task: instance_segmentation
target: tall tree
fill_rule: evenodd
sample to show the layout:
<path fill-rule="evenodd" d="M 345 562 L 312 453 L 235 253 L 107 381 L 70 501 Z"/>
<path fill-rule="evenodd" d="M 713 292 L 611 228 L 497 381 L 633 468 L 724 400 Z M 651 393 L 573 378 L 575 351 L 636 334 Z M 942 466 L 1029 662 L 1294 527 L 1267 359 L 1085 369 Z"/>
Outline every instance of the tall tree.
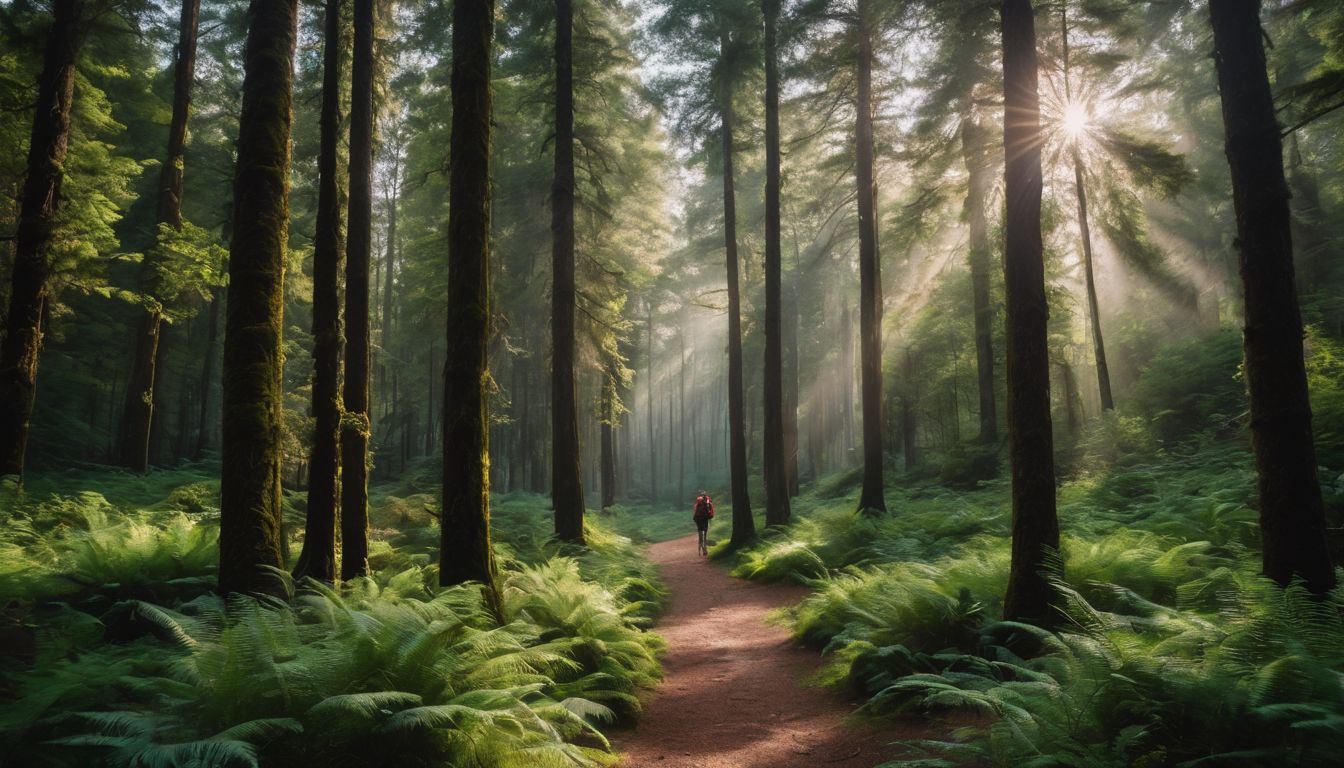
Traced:
<path fill-rule="evenodd" d="M 575 333 L 574 132 L 573 67 L 573 9 L 571 0 L 555 0 L 555 139 L 554 172 L 551 195 L 552 217 L 552 426 L 552 499 L 554 514 L 555 535 L 562 540 L 582 543 L 584 508 L 574 371 Z"/>
<path fill-rule="evenodd" d="M 993 330 L 994 308 L 990 299 L 991 250 L 988 232 L 987 209 L 989 195 L 993 184 L 991 175 L 994 164 L 990 151 L 990 131 L 973 114 L 961 122 L 961 137 L 964 160 L 968 174 L 966 205 L 969 243 L 969 265 L 971 274 L 977 368 L 977 384 L 979 407 L 979 424 L 978 441 L 983 444 L 995 444 L 998 438 L 994 369 Z"/>
<path fill-rule="evenodd" d="M 152 420 L 158 400 L 159 382 L 157 363 L 160 354 L 163 302 L 168 299 L 158 291 L 157 246 L 146 255 L 143 270 L 153 305 L 139 317 L 120 431 L 120 464 L 133 471 L 142 472 L 147 470 Z M 180 14 L 178 42 L 175 53 L 172 113 L 169 128 L 167 157 L 160 170 L 157 203 L 157 224 L 182 230 L 181 199 L 182 195 L 186 131 L 195 72 L 200 0 L 184 0 Z"/>
<path fill-rule="evenodd" d="M 297 34 L 298 0 L 253 0 L 249 8 L 249 28 L 244 60 L 245 74 L 234 183 L 233 235 L 229 261 L 229 286 L 224 345 L 219 589 L 222 593 L 274 591 L 279 585 L 259 566 L 281 567 L 281 434 L 283 415 L 283 283 L 288 224 L 288 191 L 294 54 Z"/>
<path fill-rule="evenodd" d="M 855 170 L 859 236 L 860 306 L 860 354 L 863 436 L 863 473 L 859 509 L 885 512 L 884 481 L 881 337 L 882 309 L 882 291 L 877 237 L 875 159 L 874 155 L 872 70 L 873 66 L 873 12 L 870 0 L 857 0 L 857 57 L 855 65 L 856 85 Z"/>
<path fill-rule="evenodd" d="M 755 524 L 752 514 L 747 479 L 748 474 L 746 453 L 745 410 L 743 384 L 742 340 L 735 188 L 734 183 L 734 119 L 733 91 L 726 76 L 720 82 L 719 107 L 721 141 L 725 252 L 728 300 L 729 394 L 729 428 L 732 518 L 731 548 L 743 546 L 755 538 Z M 720 14 L 719 66 L 728 69 L 735 54 L 726 15 Z"/>
<path fill-rule="evenodd" d="M 1211 0 L 1209 5 L 1214 37 L 1214 55 L 1225 129 L 1225 149 L 1231 175 L 1237 231 L 1238 258 L 1244 293 L 1244 368 L 1250 396 L 1252 444 L 1256 458 L 1265 575 L 1283 585 L 1299 577 L 1313 593 L 1323 594 L 1335 586 L 1336 580 L 1326 543 L 1324 515 L 1313 439 L 1312 416 L 1303 355 L 1303 330 L 1294 278 L 1289 191 L 1284 175 L 1280 129 L 1267 73 L 1258 0 Z"/>
<path fill-rule="evenodd" d="M 786 445 L 784 410 L 782 322 L 782 259 L 780 202 L 781 167 L 779 112 L 779 80 L 777 30 L 780 8 L 780 0 L 762 0 L 764 23 L 765 83 L 765 143 L 766 165 L 765 200 L 765 302 L 764 439 L 763 452 L 766 499 L 766 522 L 771 525 L 786 524 L 790 519 L 789 476 L 785 464 Z"/>
<path fill-rule="evenodd" d="M 341 432 L 340 367 L 343 344 L 340 305 L 340 280 L 343 261 L 343 214 L 341 207 L 339 156 L 341 124 L 340 108 L 342 0 L 326 0 L 324 26 L 322 98 L 319 120 L 318 194 L 313 257 L 313 359 L 312 407 L 315 432 L 310 456 L 304 545 L 294 573 L 296 577 L 307 576 L 329 582 L 335 580 L 336 502 L 340 486 L 339 459 Z"/>
<path fill-rule="evenodd" d="M 1095 278 L 1087 193 L 1084 181 L 1084 164 L 1079 146 L 1085 113 L 1073 101 L 1069 54 L 1068 1 L 1061 3 L 1061 29 L 1063 49 L 1063 73 L 1065 93 L 1065 108 L 1072 112 L 1065 116 L 1065 121 L 1073 121 L 1070 156 L 1073 167 L 1076 199 L 1084 269 L 1085 286 L 1094 352 L 1101 410 L 1105 411 L 1115 409 L 1101 323 Z"/>
<path fill-rule="evenodd" d="M 1041 219 L 1042 165 L 1035 20 L 1031 0 L 1002 0 L 1001 17 L 1003 54 L 1006 229 L 1005 259 L 1008 419 L 1012 480 L 1012 558 L 1004 608 L 1005 619 L 1051 625 L 1056 617 L 1051 604 L 1056 594 L 1048 578 L 1059 543 L 1050 404 L 1047 334 L 1048 305 L 1045 290 Z"/>
<path fill-rule="evenodd" d="M 82 0 L 54 0 L 35 107 L 16 234 L 8 309 L 0 351 L 0 476 L 22 477 L 30 422 L 36 390 L 36 378 L 50 287 L 52 241 L 62 203 L 61 188 L 70 134 L 76 63 L 82 39 L 81 18 L 84 7 Z"/>
<path fill-rule="evenodd" d="M 372 240 L 373 154 L 373 100 L 375 15 L 374 0 L 353 0 L 354 41 L 351 73 L 350 140 L 348 226 L 346 249 L 345 312 L 346 335 L 344 388 L 343 395 L 344 415 L 341 421 L 341 500 L 342 579 L 364 576 L 368 567 L 368 445 L 371 431 L 369 390 L 371 378 L 370 307 L 370 281 Z"/>
<path fill-rule="evenodd" d="M 492 103 L 490 77 L 495 10 L 495 0 L 457 0 L 453 6 L 452 109 L 449 161 L 449 263 L 447 345 L 445 355 L 443 422 L 443 503 L 441 521 L 440 581 L 443 586 L 472 581 L 483 582 L 488 600 L 498 607 L 497 568 L 491 549 L 489 487 L 488 347 L 490 332 L 490 150 Z"/>
<path fill-rule="evenodd" d="M 618 404 L 619 400 L 618 387 L 620 362 L 614 349 L 607 353 L 607 358 L 602 375 L 602 388 L 600 402 L 600 465 L 601 505 L 603 509 L 614 505 L 616 494 L 616 465 L 615 430 L 619 425 Z"/>

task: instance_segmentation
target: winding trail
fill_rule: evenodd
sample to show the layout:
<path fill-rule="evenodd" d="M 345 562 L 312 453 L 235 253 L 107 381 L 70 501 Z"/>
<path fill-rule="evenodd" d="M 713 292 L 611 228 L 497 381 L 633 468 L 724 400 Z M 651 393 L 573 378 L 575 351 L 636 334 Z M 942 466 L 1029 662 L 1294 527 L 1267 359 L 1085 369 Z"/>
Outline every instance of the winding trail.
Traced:
<path fill-rule="evenodd" d="M 761 584 L 733 578 L 695 553 L 695 536 L 651 545 L 649 555 L 660 567 L 671 593 L 670 608 L 656 628 L 668 641 L 664 682 L 646 702 L 646 711 L 635 729 L 615 732 L 612 743 L 622 754 L 621 768 L 869 768 L 896 756 L 898 749 L 890 746 L 893 740 L 927 737 L 932 733 L 923 724 L 885 724 L 881 730 L 865 723 L 841 721 L 854 707 L 836 693 L 803 684 L 803 678 L 820 666 L 819 654 L 794 646 L 784 628 L 764 623 L 768 611 L 798 602 L 809 592 L 806 587 Z"/>

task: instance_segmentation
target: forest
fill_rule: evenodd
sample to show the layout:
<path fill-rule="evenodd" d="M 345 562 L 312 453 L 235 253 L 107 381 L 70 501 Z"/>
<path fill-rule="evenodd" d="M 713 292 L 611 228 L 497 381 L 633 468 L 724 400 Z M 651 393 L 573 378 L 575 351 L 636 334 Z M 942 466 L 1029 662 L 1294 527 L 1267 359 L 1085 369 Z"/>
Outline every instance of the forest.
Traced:
<path fill-rule="evenodd" d="M 1337 0 L 0 0 L 0 766 L 626 768 L 1335 766 L 1344 754 L 1344 196 L 1344 5 Z"/>

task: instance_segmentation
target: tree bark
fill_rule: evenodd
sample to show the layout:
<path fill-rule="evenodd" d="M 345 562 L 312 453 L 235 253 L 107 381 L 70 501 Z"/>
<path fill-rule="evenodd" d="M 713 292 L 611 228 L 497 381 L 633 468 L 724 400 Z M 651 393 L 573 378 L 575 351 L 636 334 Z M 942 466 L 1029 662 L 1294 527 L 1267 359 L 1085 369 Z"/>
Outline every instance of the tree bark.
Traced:
<path fill-rule="evenodd" d="M 748 487 L 746 451 L 740 297 L 736 225 L 736 205 L 734 185 L 734 114 L 731 89 L 725 84 L 720 95 L 725 249 L 728 302 L 729 392 L 728 402 L 729 420 L 730 476 L 732 508 L 732 532 L 729 546 L 733 548 L 744 546 L 756 537 Z M 727 61 L 729 41 L 726 28 L 720 36 L 720 59 Z"/>
<path fill-rule="evenodd" d="M 600 463 L 601 504 L 603 509 L 615 505 L 616 487 L 616 472 L 614 434 L 617 418 L 617 382 L 616 360 L 610 359 L 607 363 L 602 382 L 601 412 Z"/>
<path fill-rule="evenodd" d="M 201 375 L 199 383 L 199 408 L 196 438 L 191 454 L 193 459 L 199 459 L 208 446 L 212 424 L 210 404 L 210 395 L 214 380 L 214 371 L 219 320 L 219 311 L 222 289 L 217 288 L 213 291 L 207 312 L 207 328 Z"/>
<path fill-rule="evenodd" d="M 1002 17 L 1006 165 L 1005 172 L 1006 224 L 1005 268 L 1007 347 L 1008 421 L 1012 479 L 1012 560 L 1004 607 L 1005 619 L 1051 625 L 1058 619 L 1052 603 L 1057 595 L 1047 575 L 1056 570 L 1051 555 L 1059 546 L 1050 404 L 1047 335 L 1048 306 L 1045 290 L 1040 218 L 1042 181 L 1037 58 L 1034 14 L 1030 0 L 1003 0 Z"/>
<path fill-rule="evenodd" d="M 490 333 L 490 187 L 490 141 L 492 110 L 490 75 L 495 12 L 495 0 L 457 0 L 453 9 L 452 118 L 450 148 L 449 249 L 449 291 L 443 417 L 443 504 L 441 522 L 440 583 L 445 586 L 471 581 L 482 582 L 489 604 L 499 613 L 497 568 L 491 547 L 489 483 L 488 345 Z"/>
<path fill-rule="evenodd" d="M 343 398 L 344 414 L 341 423 L 341 532 L 342 548 L 341 577 L 346 580 L 366 575 L 368 567 L 368 446 L 371 433 L 370 390 L 371 373 L 370 286 L 372 243 L 373 108 L 373 83 L 375 20 L 374 0 L 353 0 L 353 22 L 352 87 L 350 123 L 348 227 L 346 249 L 345 313 L 346 335 Z"/>
<path fill-rule="evenodd" d="M 229 263 L 229 286 L 224 347 L 219 590 L 224 594 L 235 592 L 279 592 L 281 584 L 261 566 L 282 567 L 281 542 L 281 435 L 283 412 L 283 289 L 287 237 L 293 59 L 297 34 L 298 1 L 254 0 L 251 4 L 234 187 L 233 235 Z"/>
<path fill-rule="evenodd" d="M 1114 404 L 1100 320 L 1098 297 L 1095 282 L 1086 192 L 1081 158 L 1076 146 L 1072 154 L 1079 222 L 1081 236 L 1086 290 L 1093 341 L 1101 409 L 1105 411 L 1114 409 Z"/>
<path fill-rule="evenodd" d="M 1252 443 L 1257 467 L 1264 574 L 1283 586 L 1300 577 L 1314 594 L 1326 594 L 1337 582 L 1326 543 L 1324 514 L 1314 449 L 1310 401 L 1304 365 L 1303 330 L 1295 284 L 1288 189 L 1283 168 L 1281 140 L 1268 79 L 1262 37 L 1259 0 L 1211 0 L 1210 10 L 1214 39 L 1214 54 L 1226 133 L 1225 150 L 1231 172 L 1238 237 L 1238 255 L 1244 293 L 1244 349 L 1246 378 L 1250 395 Z"/>
<path fill-rule="evenodd" d="M 765 200 L 765 346 L 763 383 L 764 421 L 763 456 L 766 498 L 766 522 L 770 525 L 788 524 L 790 517 L 789 477 L 785 465 L 785 443 L 782 330 L 782 259 L 780 207 L 781 161 L 779 115 L 779 79 L 776 31 L 780 9 L 780 0 L 762 0 L 765 29 L 765 143 L 766 165 Z"/>
<path fill-rule="evenodd" d="M 575 338 L 575 270 L 573 122 L 574 118 L 572 60 L 573 9 L 571 0 L 556 0 L 555 78 L 556 90 L 554 175 L 552 189 L 552 242 L 553 254 L 552 311 L 552 492 L 555 534 L 561 540 L 582 543 L 584 539 L 583 524 L 584 507 L 574 372 Z"/>
<path fill-rule="evenodd" d="M 142 272 L 145 288 L 155 299 L 156 305 L 139 316 L 130 377 L 120 431 L 120 464 L 133 471 L 147 471 L 151 426 L 158 399 L 159 379 L 157 366 L 163 317 L 159 284 L 155 247 L 146 256 Z M 194 80 L 200 0 L 184 0 L 180 13 L 179 38 L 176 50 L 172 115 L 169 127 L 167 159 L 160 169 L 156 219 L 158 224 L 182 229 L 181 207 L 186 131 Z M 159 234 L 156 228 L 155 241 L 157 247 Z"/>
<path fill-rule="evenodd" d="M 798 427 L 799 381 L 797 282 L 797 267 L 790 276 L 789 285 L 783 305 L 783 326 L 782 330 L 784 351 L 783 363 L 784 383 L 784 455 L 786 480 L 790 496 L 797 496 L 799 492 L 799 471 L 798 467 L 799 439 Z"/>
<path fill-rule="evenodd" d="M 340 105 L 342 0 L 326 0 L 324 25 L 322 98 L 319 120 L 318 196 L 314 242 L 312 323 L 314 371 L 312 389 L 312 408 L 315 424 L 308 481 L 304 545 L 294 572 L 296 578 L 309 577 L 330 583 L 336 579 L 335 541 L 336 506 L 340 485 L 341 402 L 340 398 L 341 356 L 344 341 L 340 308 L 340 281 L 343 264 L 343 213 L 341 209 L 339 154 L 341 124 Z"/>
<path fill-rule="evenodd" d="M 21 196 L 4 339 L 0 346 L 0 477 L 10 475 L 22 478 L 29 427 L 36 390 L 36 376 L 43 337 L 51 267 L 51 246 L 61 204 L 61 185 L 69 140 L 76 62 L 81 44 L 80 17 L 84 7 L 82 0 L 53 0 L 53 20 L 47 39 L 30 137 L 26 175 Z"/>
<path fill-rule="evenodd" d="M 654 400 L 653 391 L 654 369 L 654 339 L 653 306 L 652 300 L 646 300 L 647 322 L 647 346 L 646 417 L 648 437 L 651 505 L 657 507 L 659 499 L 658 479 L 654 428 Z"/>
<path fill-rule="evenodd" d="M 979 408 L 979 424 L 978 443 L 992 445 L 998 441 L 994 369 L 993 328 L 993 310 L 990 297 L 990 271 L 991 255 L 986 208 L 992 184 L 988 129 L 975 117 L 969 117 L 962 122 L 962 139 L 963 157 L 969 176 L 966 203 L 966 212 L 969 229 L 969 265 L 972 283 Z"/>
<path fill-rule="evenodd" d="M 873 106 L 871 78 L 873 61 L 870 0 L 858 0 L 858 55 L 856 65 L 857 94 L 856 123 L 856 176 L 859 231 L 860 311 L 860 359 L 862 387 L 863 478 L 859 506 L 860 511 L 886 512 L 883 476 L 883 434 L 881 328 L 883 303 L 877 238 L 876 203 L 876 184 L 874 174 Z"/>

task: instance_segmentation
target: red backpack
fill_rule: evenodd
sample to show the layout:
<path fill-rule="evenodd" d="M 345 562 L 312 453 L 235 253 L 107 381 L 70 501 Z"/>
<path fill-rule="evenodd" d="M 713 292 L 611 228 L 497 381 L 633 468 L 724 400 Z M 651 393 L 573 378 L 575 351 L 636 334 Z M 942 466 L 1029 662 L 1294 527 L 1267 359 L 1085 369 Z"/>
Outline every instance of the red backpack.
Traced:
<path fill-rule="evenodd" d="M 693 518 L 701 518 L 710 519 L 714 517 L 714 511 L 712 501 L 708 495 L 700 495 L 697 499 Z"/>

